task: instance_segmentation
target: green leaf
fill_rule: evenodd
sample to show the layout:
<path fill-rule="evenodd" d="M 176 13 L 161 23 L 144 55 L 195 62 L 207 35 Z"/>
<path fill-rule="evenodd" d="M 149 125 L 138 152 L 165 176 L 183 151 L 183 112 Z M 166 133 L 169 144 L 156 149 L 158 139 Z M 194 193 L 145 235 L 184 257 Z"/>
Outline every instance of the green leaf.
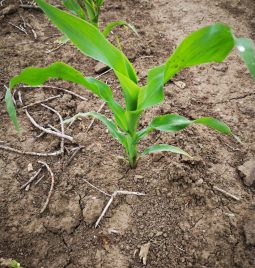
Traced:
<path fill-rule="evenodd" d="M 164 77 L 164 82 L 166 82 L 170 79 L 180 70 L 184 68 L 200 64 L 208 63 L 213 62 L 222 62 L 234 47 L 234 39 L 230 27 L 224 24 L 218 23 L 212 25 L 202 28 L 192 33 L 182 41 L 173 54 L 166 63 L 166 67 Z"/>
<path fill-rule="evenodd" d="M 129 134 L 133 136 L 136 134 L 136 130 L 138 125 L 139 119 L 142 112 L 142 111 L 137 110 L 135 111 L 126 111 L 125 114 L 126 122 L 127 120 L 128 130 Z"/>
<path fill-rule="evenodd" d="M 112 30 L 114 28 L 118 26 L 126 26 L 132 30 L 138 37 L 139 35 L 136 29 L 133 25 L 130 24 L 125 21 L 121 20 L 116 21 L 112 22 L 111 22 L 106 25 L 103 31 L 103 34 L 106 38 Z"/>
<path fill-rule="evenodd" d="M 124 75 L 129 77 L 133 82 L 137 83 L 137 79 L 135 71 L 132 65 L 125 55 L 119 50 L 110 43 L 98 29 L 89 23 L 77 17 L 63 11 L 53 6 L 48 4 L 43 0 L 35 0 L 36 2 L 54 24 L 76 45 L 84 54 L 93 58 L 107 65 L 114 70 Z"/>
<path fill-rule="evenodd" d="M 37 68 L 29 67 L 25 69 L 18 75 L 12 78 L 9 85 L 10 91 L 18 84 L 22 83 L 31 86 L 39 86 L 43 84 L 50 78 L 55 78 L 76 83 L 81 85 L 88 89 L 98 96 L 107 103 L 113 112 L 116 120 L 120 127 L 127 130 L 127 124 L 125 120 L 125 113 L 122 107 L 113 99 L 112 92 L 111 88 L 106 84 L 94 78 L 90 77 L 85 78 L 81 73 L 72 67 L 68 65 L 61 62 L 56 62 L 45 68 Z M 6 100 L 7 98 L 7 108 L 11 118 L 17 128 L 17 124 L 16 113 L 13 112 L 13 107 L 11 103 L 12 100 L 8 94 L 10 94 L 7 90 Z"/>
<path fill-rule="evenodd" d="M 83 10 L 77 1 L 78 0 L 63 0 L 63 3 L 66 8 L 81 18 L 85 20 L 86 20 L 86 18 Z"/>
<path fill-rule="evenodd" d="M 198 123 L 204 125 L 217 131 L 224 134 L 231 135 L 232 135 L 231 129 L 223 122 L 211 117 L 203 117 L 195 120 L 193 120 L 193 123 Z"/>
<path fill-rule="evenodd" d="M 148 154 L 152 153 L 165 151 L 166 152 L 170 152 L 178 154 L 181 154 L 186 156 L 191 157 L 189 154 L 178 147 L 173 146 L 165 144 L 157 144 L 159 145 L 154 145 L 150 147 L 149 147 L 142 152 L 141 157 L 142 157 Z"/>
<path fill-rule="evenodd" d="M 105 124 L 112 136 L 118 140 L 119 142 L 125 146 L 126 146 L 126 138 L 124 134 L 118 130 L 118 129 L 115 125 L 112 120 L 109 119 L 103 115 L 99 113 L 95 112 L 88 112 L 86 113 L 79 113 L 74 116 L 71 118 L 64 121 L 66 124 L 74 122 L 77 119 L 83 117 L 91 116 L 94 117 L 99 120 L 103 123 Z"/>
<path fill-rule="evenodd" d="M 172 131 L 174 132 L 179 131 L 185 128 L 191 124 L 193 122 L 188 119 L 184 117 L 177 114 L 166 114 L 168 115 L 163 115 L 155 117 L 152 121 L 150 125 L 151 128 L 156 129 L 162 131 Z"/>
<path fill-rule="evenodd" d="M 11 91 L 8 87 L 6 90 L 5 100 L 6 104 L 6 106 L 7 110 L 10 117 L 14 125 L 16 130 L 19 131 L 20 129 L 19 124 L 17 119 L 16 110 L 15 106 L 13 102 Z"/>
<path fill-rule="evenodd" d="M 96 26 L 98 21 L 97 20 L 98 18 L 96 13 L 95 15 L 95 10 L 93 6 L 93 3 L 88 2 L 90 1 L 85 0 L 84 3 L 89 19 L 90 23 L 94 24 Z"/>
<path fill-rule="evenodd" d="M 162 102 L 164 98 L 164 93 L 163 89 L 164 83 L 163 84 L 164 78 L 164 74 L 165 66 L 163 65 L 152 69 L 148 72 L 148 81 L 146 86 L 142 87 L 139 94 L 137 107 L 139 110 L 143 110 L 152 106 L 158 104 Z"/>
<path fill-rule="evenodd" d="M 243 38 L 235 38 L 235 43 L 237 48 L 239 52 L 241 57 L 245 63 L 246 65 L 255 80 L 255 47 L 253 42 L 251 39 Z"/>
<path fill-rule="evenodd" d="M 132 111 L 136 110 L 137 106 L 137 102 L 138 96 L 140 92 L 141 88 L 135 83 L 126 76 L 125 76 L 118 72 L 115 72 L 119 80 L 121 87 L 122 88 L 126 104 L 126 108 L 128 111 Z"/>
<path fill-rule="evenodd" d="M 154 130 L 164 131 L 171 132 L 177 132 L 182 130 L 189 126 L 190 124 L 195 123 L 201 124 L 206 126 L 219 132 L 224 134 L 231 135 L 232 133 L 229 127 L 224 123 L 223 122 L 211 117 L 204 117 L 194 120 L 190 120 L 184 117 L 177 114 L 165 114 L 167 115 L 163 115 L 155 117 L 152 121 L 147 128 L 143 129 L 137 133 L 137 136 L 139 140 L 145 137 L 151 132 Z"/>

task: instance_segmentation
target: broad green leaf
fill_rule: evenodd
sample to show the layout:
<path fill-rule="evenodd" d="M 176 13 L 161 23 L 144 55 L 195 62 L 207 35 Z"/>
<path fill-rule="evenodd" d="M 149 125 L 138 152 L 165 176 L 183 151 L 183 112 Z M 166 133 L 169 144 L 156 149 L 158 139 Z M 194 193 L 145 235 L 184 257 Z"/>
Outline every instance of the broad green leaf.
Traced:
<path fill-rule="evenodd" d="M 164 82 L 166 82 L 173 77 L 175 73 L 184 68 L 200 64 L 208 63 L 213 62 L 222 62 L 234 47 L 234 39 L 230 27 L 224 24 L 218 23 L 212 25 L 202 28 L 192 33 L 185 38 L 177 48 L 174 53 L 169 59 L 166 63 L 166 67 L 164 77 Z"/>
<path fill-rule="evenodd" d="M 148 72 L 148 82 L 140 91 L 138 99 L 138 103 L 137 107 L 139 110 L 143 110 L 152 106 L 158 104 L 162 102 L 164 98 L 164 93 L 163 89 L 164 83 L 163 84 L 165 66 L 163 65 L 152 69 Z"/>
<path fill-rule="evenodd" d="M 121 20 L 119 20 L 117 21 L 111 22 L 107 24 L 103 31 L 103 34 L 106 38 L 112 30 L 114 28 L 118 26 L 126 26 L 132 30 L 138 37 L 139 35 L 134 26 L 130 24 L 125 21 Z"/>
<path fill-rule="evenodd" d="M 126 108 L 128 111 L 132 111 L 136 110 L 137 106 L 137 102 L 138 96 L 140 92 L 141 88 L 135 83 L 126 76 L 122 75 L 121 73 L 115 72 L 118 78 L 123 91 L 124 96 L 126 104 Z"/>
<path fill-rule="evenodd" d="M 7 88 L 5 97 L 6 107 L 9 115 L 14 125 L 16 130 L 19 131 L 20 127 L 19 129 L 19 124 L 17 118 L 15 106 L 13 102 L 11 91 L 9 88 Z"/>
<path fill-rule="evenodd" d="M 156 129 L 162 131 L 172 131 L 174 132 L 179 131 L 185 128 L 191 124 L 193 122 L 188 119 L 184 117 L 177 114 L 168 114 L 166 115 L 158 116 L 153 119 L 150 125 L 151 128 Z"/>
<path fill-rule="evenodd" d="M 113 99 L 112 92 L 111 88 L 106 84 L 94 78 L 90 77 L 86 78 L 78 71 L 72 67 L 68 65 L 61 62 L 56 62 L 45 68 L 36 68 L 30 67 L 25 69 L 18 75 L 12 78 L 9 85 L 10 91 L 18 84 L 22 83 L 31 86 L 39 86 L 43 84 L 50 78 L 55 78 L 64 80 L 76 83 L 81 85 L 88 89 L 98 96 L 107 103 L 113 112 L 116 120 L 120 127 L 127 130 L 127 124 L 125 120 L 125 116 L 123 108 Z M 14 113 L 12 108 L 14 104 L 11 104 L 12 100 L 8 94 L 11 94 L 7 91 L 6 99 L 7 101 L 7 108 L 11 118 L 17 128 L 17 124 L 16 113 Z"/>
<path fill-rule="evenodd" d="M 147 128 L 143 129 L 137 133 L 137 136 L 139 140 L 145 137 L 151 132 L 154 130 L 173 132 L 177 132 L 184 129 L 193 123 L 201 124 L 206 126 L 219 132 L 224 134 L 231 135 L 232 133 L 229 127 L 224 123 L 223 122 L 211 117 L 204 117 L 194 120 L 190 120 L 184 117 L 177 114 L 165 114 L 167 115 L 163 115 L 155 117 L 152 121 Z"/>
<path fill-rule="evenodd" d="M 255 80 L 255 47 L 253 42 L 251 39 L 243 38 L 235 38 L 235 43 L 237 48 L 239 52 L 241 57 L 245 63 L 246 65 Z"/>
<path fill-rule="evenodd" d="M 83 10 L 77 1 L 78 0 L 63 0 L 63 3 L 66 8 L 81 18 L 85 20 L 86 20 L 86 17 Z"/>
<path fill-rule="evenodd" d="M 84 54 L 104 63 L 114 70 L 128 77 L 137 84 L 137 79 L 135 71 L 132 65 L 125 55 L 119 50 L 110 43 L 98 29 L 89 23 L 77 17 L 63 11 L 53 6 L 48 4 L 43 0 L 35 0 L 36 2 L 54 24 L 81 50 Z"/>
<path fill-rule="evenodd" d="M 74 121 L 79 118 L 84 117 L 90 116 L 94 117 L 99 120 L 103 123 L 105 124 L 112 136 L 118 140 L 119 142 L 125 146 L 126 146 L 126 138 L 124 134 L 118 130 L 118 129 L 115 125 L 112 120 L 109 119 L 103 115 L 99 113 L 95 112 L 88 112 L 86 113 L 79 113 L 77 114 L 73 117 L 64 121 L 64 123 L 68 124 L 69 123 Z"/>
<path fill-rule="evenodd" d="M 181 154 L 186 156 L 191 157 L 188 153 L 177 147 L 165 144 L 157 144 L 159 145 L 154 145 L 150 147 L 149 147 L 142 152 L 141 157 L 142 157 L 148 154 L 152 153 L 165 151 L 166 152 L 170 152 L 178 154 Z"/>

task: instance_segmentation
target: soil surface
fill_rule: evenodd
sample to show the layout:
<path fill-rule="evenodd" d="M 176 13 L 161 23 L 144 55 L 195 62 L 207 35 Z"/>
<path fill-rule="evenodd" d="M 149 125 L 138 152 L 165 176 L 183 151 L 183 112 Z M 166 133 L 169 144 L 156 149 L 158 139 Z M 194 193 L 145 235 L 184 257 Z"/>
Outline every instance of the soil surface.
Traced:
<path fill-rule="evenodd" d="M 246 268 L 255 267 L 255 213 L 254 184 L 251 180 L 254 175 L 255 139 L 255 89 L 254 82 L 235 50 L 224 63 L 205 65 L 184 70 L 165 87 L 165 102 L 145 113 L 141 121 L 141 127 L 146 125 L 153 116 L 173 112 L 192 118 L 203 116 L 213 116 L 225 121 L 240 139 L 241 143 L 200 126 L 192 126 L 177 134 L 155 132 L 141 143 L 140 150 L 154 143 L 167 143 L 179 146 L 193 155 L 192 159 L 167 153 L 149 156 L 140 160 L 137 168 L 133 170 L 122 160 L 123 150 L 109 135 L 101 123 L 96 120 L 91 129 L 86 132 L 90 119 L 78 121 L 64 131 L 74 138 L 74 142 L 65 141 L 65 156 L 44 157 L 24 155 L 0 149 L 0 262 L 10 258 L 15 259 L 24 267 L 46 267 L 131 268 L 145 267 L 139 258 L 140 248 L 150 242 L 146 267 L 156 268 L 177 267 L 241 267 Z M 119 28 L 115 31 L 125 52 L 134 64 L 140 78 L 144 82 L 147 70 L 153 66 L 163 63 L 182 39 L 190 32 L 205 25 L 219 21 L 229 24 L 237 35 L 255 39 L 255 2 L 251 0 L 183 0 L 125 0 L 119 1 L 107 1 L 102 11 L 102 26 L 112 20 L 123 19 L 135 25 L 140 35 L 136 36 L 129 30 Z M 56 41 L 60 34 L 39 10 L 21 8 L 18 1 L 1 1 L 1 10 L 14 4 L 10 13 L 0 16 L 0 83 L 0 146 L 5 145 L 25 151 L 44 152 L 54 152 L 60 149 L 60 139 L 49 134 L 37 136 L 42 132 L 31 124 L 21 106 L 16 92 L 18 115 L 22 130 L 20 134 L 16 133 L 6 113 L 4 101 L 5 88 L 10 78 L 29 65 L 44 67 L 53 62 L 60 60 L 73 66 L 88 76 L 95 76 L 95 61 L 84 57 L 70 42 L 58 48 Z M 81 111 L 97 111 L 103 102 L 87 91 L 70 83 L 52 80 L 48 84 L 71 90 L 89 100 L 83 101 L 76 97 L 55 89 L 20 89 L 24 105 L 59 95 L 56 99 L 46 103 L 55 109 L 65 118 Z M 43 168 L 38 178 L 44 175 L 40 183 L 31 185 L 30 189 L 21 190 L 21 186 L 42 166 L 38 161 L 45 161 L 54 172 L 55 182 L 53 192 L 47 209 L 40 214 L 50 189 L 51 179 L 49 172 Z M 27 108 L 37 122 L 46 127 L 50 124 L 60 129 L 58 117 L 40 104 Z M 146 196 L 117 195 L 98 227 L 94 229 L 94 224 L 110 197 L 89 186 L 83 179 L 111 195 L 116 190 L 143 192 Z M 122 96 L 113 73 L 109 72 L 100 77 L 114 89 L 115 98 L 120 101 Z M 84 146 L 70 162 L 71 156 L 78 145 Z M 22 24 L 26 22 L 25 33 L 14 27 Z M 234 195 L 234 199 L 219 191 L 215 187 Z M 111 117 L 110 111 L 104 106 L 102 113 Z M 110 37 L 112 42 L 117 43 L 113 33 Z"/>

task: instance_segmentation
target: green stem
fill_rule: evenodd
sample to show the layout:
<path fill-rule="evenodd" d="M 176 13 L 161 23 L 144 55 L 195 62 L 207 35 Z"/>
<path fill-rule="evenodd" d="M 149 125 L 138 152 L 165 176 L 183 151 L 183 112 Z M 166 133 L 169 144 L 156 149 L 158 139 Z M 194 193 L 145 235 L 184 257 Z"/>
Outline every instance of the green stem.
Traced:
<path fill-rule="evenodd" d="M 128 144 L 127 151 L 129 163 L 131 167 L 132 168 L 136 168 L 137 164 L 137 142 L 135 137 L 133 136 L 128 136 L 127 143 L 128 141 L 127 146 Z"/>

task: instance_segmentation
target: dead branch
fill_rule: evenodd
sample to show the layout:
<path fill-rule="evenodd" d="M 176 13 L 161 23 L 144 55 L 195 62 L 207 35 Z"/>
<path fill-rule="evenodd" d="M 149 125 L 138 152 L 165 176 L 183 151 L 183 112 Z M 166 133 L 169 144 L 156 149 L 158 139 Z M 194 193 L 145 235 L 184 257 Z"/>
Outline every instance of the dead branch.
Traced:
<path fill-rule="evenodd" d="M 0 143 L 0 149 L 12 152 L 23 155 L 40 156 L 42 157 L 57 156 L 61 155 L 62 153 L 60 150 L 58 151 L 53 152 L 49 153 L 31 152 L 29 152 L 16 149 L 6 145 L 1 145 Z"/>
<path fill-rule="evenodd" d="M 54 175 L 51 169 L 48 165 L 48 164 L 42 161 L 39 161 L 37 162 L 45 166 L 50 174 L 51 176 L 51 184 L 49 192 L 45 203 L 40 212 L 42 214 L 45 210 L 47 207 L 51 196 L 53 191 L 55 179 L 54 180 Z"/>

